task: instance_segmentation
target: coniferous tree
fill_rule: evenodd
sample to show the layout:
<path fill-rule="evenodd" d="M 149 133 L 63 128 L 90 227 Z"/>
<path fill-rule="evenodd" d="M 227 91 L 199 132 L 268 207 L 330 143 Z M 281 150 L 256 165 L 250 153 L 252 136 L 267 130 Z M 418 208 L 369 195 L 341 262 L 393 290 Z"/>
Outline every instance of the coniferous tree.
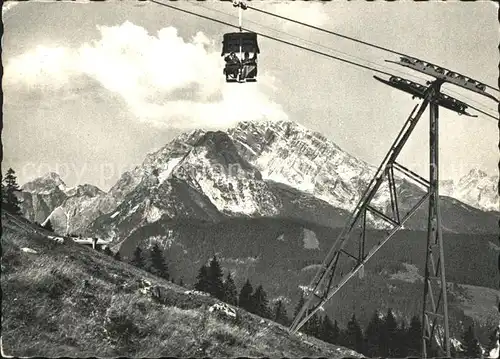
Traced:
<path fill-rule="evenodd" d="M 1 204 L 2 208 L 7 209 L 7 202 L 8 204 L 7 197 L 6 188 L 3 183 L 3 178 L 2 176 L 1 187 L 1 194 L 2 200 Z M 36 221 L 35 223 L 37 223 Z"/>
<path fill-rule="evenodd" d="M 149 270 L 151 273 L 168 280 L 169 278 L 168 267 L 163 256 L 163 252 L 157 243 L 154 243 L 150 251 L 150 261 L 151 261 Z"/>
<path fill-rule="evenodd" d="M 363 351 L 363 334 L 360 326 L 356 318 L 355 314 L 353 314 L 350 321 L 348 322 L 347 327 L 345 333 L 345 342 L 346 340 L 345 346 L 354 350 L 360 353 Z"/>
<path fill-rule="evenodd" d="M 379 311 L 375 311 L 371 319 L 366 328 L 364 336 L 365 341 L 363 353 L 369 357 L 374 357 L 380 355 L 380 338 L 383 326 L 383 323 L 380 317 Z"/>
<path fill-rule="evenodd" d="M 482 351 L 479 343 L 475 335 L 472 325 L 471 324 L 464 333 L 462 337 L 462 344 L 463 356 L 470 358 L 480 358 L 482 354 Z"/>
<path fill-rule="evenodd" d="M 144 268 L 144 261 L 142 249 L 141 249 L 138 245 L 134 251 L 131 262 L 130 263 L 135 266 L 139 268 Z"/>
<path fill-rule="evenodd" d="M 285 326 L 289 325 L 289 319 L 287 314 L 285 305 L 283 304 L 282 300 L 278 300 L 275 304 L 273 314 L 273 320 L 276 322 Z"/>
<path fill-rule="evenodd" d="M 333 344 L 338 344 L 339 330 L 337 321 L 334 322 L 336 323 L 332 323 L 331 319 L 326 314 L 323 318 L 321 325 L 320 334 L 320 339 L 321 339 L 326 342 Z"/>
<path fill-rule="evenodd" d="M 223 280 L 223 272 L 217 259 L 215 255 L 211 261 L 208 268 L 209 293 L 213 296 L 218 299 L 223 300 L 224 295 Z"/>
<path fill-rule="evenodd" d="M 473 358 L 478 358 L 482 359 L 483 357 L 483 353 L 482 348 L 477 338 L 474 338 L 473 342 L 471 343 L 469 351 L 470 353 L 470 357 Z"/>
<path fill-rule="evenodd" d="M 339 326 L 337 320 L 334 320 L 334 327 L 333 332 L 336 338 L 334 343 L 337 344 L 341 343 L 340 342 L 341 336 L 341 331 Z"/>
<path fill-rule="evenodd" d="M 321 335 L 321 327 L 322 321 L 319 316 L 317 312 L 305 323 L 304 328 L 304 330 L 306 334 L 319 338 Z"/>
<path fill-rule="evenodd" d="M 461 349 L 462 353 L 466 356 L 469 348 L 468 347 L 470 343 L 472 343 L 473 340 L 475 336 L 473 330 L 472 326 L 469 326 L 462 335 L 461 342 L 462 342 Z"/>
<path fill-rule="evenodd" d="M 268 304 L 267 294 L 263 288 L 260 284 L 255 291 L 252 296 L 252 306 L 254 310 L 253 313 L 260 316 L 264 318 L 271 318 L 270 311 L 268 306 L 269 302 Z"/>
<path fill-rule="evenodd" d="M 209 293 L 209 287 L 210 283 L 209 282 L 208 272 L 208 267 L 204 264 L 200 269 L 197 277 L 197 281 L 195 284 L 195 288 L 196 290 L 204 292 Z"/>
<path fill-rule="evenodd" d="M 4 178 L 2 178 L 2 182 L 4 182 L 4 186 L 2 186 L 2 207 L 9 212 L 13 214 L 20 215 L 21 213 L 20 202 L 16 194 L 16 193 L 21 191 L 17 183 L 17 178 L 15 175 L 15 171 L 11 168 L 9 168 Z"/>
<path fill-rule="evenodd" d="M 103 251 L 103 253 L 109 256 L 113 256 L 113 254 L 111 250 L 108 246 L 106 246 Z"/>
<path fill-rule="evenodd" d="M 235 284 L 233 280 L 230 272 L 228 272 L 226 279 L 224 282 L 223 287 L 223 301 L 229 304 L 237 306 L 237 290 Z"/>
<path fill-rule="evenodd" d="M 406 339 L 407 337 L 407 341 L 408 355 L 411 356 L 420 356 L 422 352 L 422 324 L 418 316 L 413 316 L 411 319 L 409 328 L 408 329 Z"/>
<path fill-rule="evenodd" d="M 405 320 L 403 319 L 399 328 L 398 329 L 396 336 L 396 345 L 395 352 L 396 357 L 404 357 L 408 356 L 408 341 L 407 337 L 408 331 L 407 329 Z"/>
<path fill-rule="evenodd" d="M 252 303 L 253 305 L 252 296 L 253 288 L 248 278 L 241 290 L 239 295 L 238 302 L 239 307 L 240 307 L 252 313 L 254 309 Z"/>
<path fill-rule="evenodd" d="M 391 309 L 389 308 L 386 316 L 383 322 L 383 328 L 381 332 L 380 355 L 385 356 L 394 357 L 397 345 L 397 336 L 398 326 L 395 318 L 393 314 Z"/>
<path fill-rule="evenodd" d="M 346 347 L 348 347 L 349 343 L 347 336 L 347 329 L 342 328 L 339 330 L 339 334 L 338 345 Z"/>
<path fill-rule="evenodd" d="M 113 256 L 114 259 L 118 261 L 121 261 L 121 256 L 119 251 L 117 251 Z"/>

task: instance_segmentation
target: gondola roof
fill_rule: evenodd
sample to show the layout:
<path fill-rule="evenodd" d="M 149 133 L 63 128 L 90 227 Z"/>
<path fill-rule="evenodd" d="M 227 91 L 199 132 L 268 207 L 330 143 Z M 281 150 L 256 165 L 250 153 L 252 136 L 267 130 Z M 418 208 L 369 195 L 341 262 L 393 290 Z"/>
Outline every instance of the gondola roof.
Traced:
<path fill-rule="evenodd" d="M 227 33 L 223 35 L 223 42 L 222 55 L 233 52 L 238 52 L 241 50 L 239 48 L 241 43 L 242 48 L 242 52 L 254 52 L 259 54 L 260 52 L 257 39 L 257 34 L 252 32 L 235 32 L 231 33 Z"/>

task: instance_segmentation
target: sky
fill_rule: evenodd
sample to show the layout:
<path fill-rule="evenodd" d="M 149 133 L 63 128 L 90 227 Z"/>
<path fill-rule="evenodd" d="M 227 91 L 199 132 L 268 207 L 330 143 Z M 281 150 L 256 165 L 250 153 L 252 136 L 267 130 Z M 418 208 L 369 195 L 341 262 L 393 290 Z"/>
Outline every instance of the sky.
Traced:
<path fill-rule="evenodd" d="M 220 55 L 222 35 L 232 28 L 148 2 L 55 3 L 55 2 L 4 3 L 2 16 L 4 23 L 2 59 L 3 65 L 4 168 L 13 167 L 21 184 L 50 171 L 58 172 L 68 185 L 90 183 L 109 190 L 123 172 L 141 163 L 147 154 L 161 148 L 180 133 L 200 128 L 205 130 L 226 129 L 240 121 L 291 120 L 321 133 L 349 153 L 375 166 L 382 160 L 413 107 L 419 103 L 409 95 L 373 80 L 375 73 L 261 37 L 258 83 L 226 84 L 222 72 L 223 60 Z M 485 2 L 330 2 L 280 2 L 252 1 L 252 6 L 334 31 L 423 59 L 498 87 L 499 35 L 496 4 Z M 481 114 L 475 119 L 440 108 L 440 178 L 457 179 L 476 168 L 497 176 L 498 130 L 496 121 Z M 243 27 L 334 55 L 375 67 L 424 84 L 430 77 L 384 61 L 398 59 L 395 55 L 250 10 L 243 11 Z M 425 176 L 428 172 L 428 117 L 427 110 L 401 155 L 401 163 Z M 229 2 L 209 1 L 176 1 L 168 4 L 232 23 L 238 24 L 237 10 Z M 498 116 L 494 101 L 450 85 L 443 85 L 442 91 Z"/>

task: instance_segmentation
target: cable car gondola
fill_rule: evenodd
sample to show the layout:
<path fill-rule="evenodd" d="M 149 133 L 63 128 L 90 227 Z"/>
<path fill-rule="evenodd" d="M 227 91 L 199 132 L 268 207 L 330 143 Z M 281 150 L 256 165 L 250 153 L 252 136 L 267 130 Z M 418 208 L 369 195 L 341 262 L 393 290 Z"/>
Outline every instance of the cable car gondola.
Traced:
<path fill-rule="evenodd" d="M 255 82 L 257 74 L 257 56 L 260 52 L 257 40 L 257 34 L 248 32 L 234 32 L 224 34 L 223 39 L 223 46 L 221 56 L 225 56 L 224 59 L 226 63 L 223 73 L 225 74 L 227 82 Z"/>

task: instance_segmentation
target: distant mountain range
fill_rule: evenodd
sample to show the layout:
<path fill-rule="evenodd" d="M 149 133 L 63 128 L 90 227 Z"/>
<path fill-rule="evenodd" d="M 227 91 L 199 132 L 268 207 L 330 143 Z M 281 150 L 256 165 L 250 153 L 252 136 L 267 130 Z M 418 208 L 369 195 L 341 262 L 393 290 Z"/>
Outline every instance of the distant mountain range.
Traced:
<path fill-rule="evenodd" d="M 489 176 L 483 171 L 476 169 L 472 169 L 469 173 L 457 181 L 449 180 L 441 181 L 440 186 L 440 193 L 446 196 L 452 197 L 472 206 L 487 211 L 500 211 L 500 202 L 498 188 L 499 176 Z"/>
<path fill-rule="evenodd" d="M 23 201 L 22 206 L 23 213 L 26 218 L 39 223 L 45 223 L 48 218 L 51 218 L 60 233 L 70 233 L 82 231 L 88 223 L 98 217 L 101 213 L 97 207 L 100 199 L 105 193 L 95 186 L 87 184 L 81 185 L 74 187 L 67 187 L 58 174 L 54 173 L 48 173 L 48 174 L 25 184 L 21 187 L 22 191 L 20 195 Z"/>
<path fill-rule="evenodd" d="M 342 227 L 348 214 L 355 206 L 375 171 L 374 167 L 347 153 L 321 135 L 290 121 L 264 122 L 243 122 L 225 132 L 196 130 L 182 134 L 158 151 L 148 154 L 144 162 L 131 171 L 124 173 L 116 184 L 106 193 L 91 184 L 68 188 L 57 174 L 52 173 L 23 185 L 23 210 L 26 217 L 42 223 L 50 216 L 57 230 L 64 233 L 87 232 L 122 241 L 125 235 L 149 223 L 167 219 L 183 219 L 217 222 L 230 218 L 285 218 L 306 221 L 330 227 Z M 482 210 L 493 210 L 498 199 L 495 188 L 496 180 L 474 170 L 456 184 L 448 181 L 442 183 L 442 193 L 455 199 L 443 197 L 442 213 L 444 230 L 461 233 L 497 231 L 496 217 Z M 397 178 L 397 184 L 402 210 L 407 210 L 424 194 L 420 188 L 402 178 Z M 426 210 L 425 204 L 405 226 L 410 229 L 422 229 L 425 225 Z M 387 187 L 375 196 L 374 202 L 381 210 L 388 210 L 390 201 Z M 384 223 L 373 219 L 370 224 L 374 228 L 382 228 Z"/>

